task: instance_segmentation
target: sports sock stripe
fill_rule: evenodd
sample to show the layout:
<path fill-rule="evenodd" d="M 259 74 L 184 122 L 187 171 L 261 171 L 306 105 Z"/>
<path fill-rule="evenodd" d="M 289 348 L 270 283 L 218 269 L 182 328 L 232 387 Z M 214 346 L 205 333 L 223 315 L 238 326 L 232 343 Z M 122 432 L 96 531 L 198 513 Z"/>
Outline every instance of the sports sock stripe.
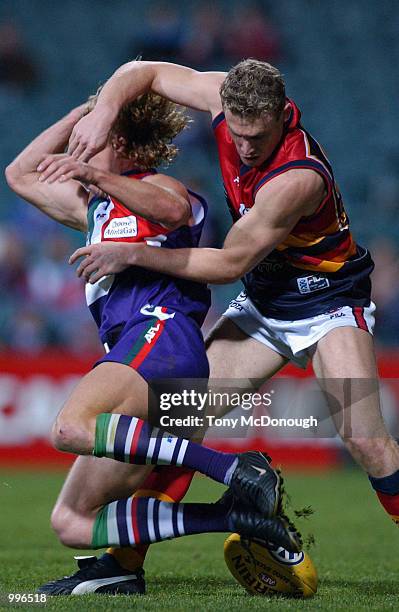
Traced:
<path fill-rule="evenodd" d="M 135 453 L 138 456 L 142 458 L 141 464 L 145 464 L 149 445 L 151 438 L 151 434 L 152 428 L 148 422 L 144 422 L 142 427 L 140 433 L 137 443 Z"/>
<path fill-rule="evenodd" d="M 176 463 L 176 465 L 182 465 L 184 460 L 185 455 L 188 445 L 189 441 L 185 439 L 182 439 L 182 443 L 179 452 L 178 457 Z"/>
<path fill-rule="evenodd" d="M 130 424 L 128 432 L 126 438 L 124 453 L 124 455 L 128 457 L 130 454 L 130 450 L 132 445 L 132 441 L 136 425 L 134 420 L 132 420 Z"/>
<path fill-rule="evenodd" d="M 173 452 L 176 444 L 177 438 L 168 433 L 165 432 L 163 435 L 161 440 L 160 451 L 162 457 L 162 461 L 158 463 L 166 464 L 170 464 L 173 456 Z"/>
<path fill-rule="evenodd" d="M 106 456 L 113 458 L 114 454 L 114 448 L 115 434 L 119 419 L 121 415 L 117 414 L 111 414 L 109 419 L 107 431 L 106 454 Z"/>
<path fill-rule="evenodd" d="M 155 541 L 160 541 L 159 519 L 159 507 L 161 502 L 157 500 L 155 500 L 153 511 L 153 521 L 154 527 Z"/>
<path fill-rule="evenodd" d="M 147 448 L 146 462 L 147 464 L 151 464 L 156 442 L 159 432 L 159 428 L 153 428 L 149 442 L 148 449 Z"/>
<path fill-rule="evenodd" d="M 116 546 L 120 546 L 119 534 L 117 526 L 116 510 L 117 502 L 111 502 L 107 508 L 107 527 L 109 542 L 110 545 Z"/>
<path fill-rule="evenodd" d="M 140 542 L 140 538 L 138 520 L 138 508 L 139 498 L 133 498 L 132 503 L 131 513 L 132 519 L 132 527 L 133 533 L 134 543 L 137 544 Z"/>
<path fill-rule="evenodd" d="M 173 527 L 172 515 L 172 511 L 173 505 L 164 502 L 160 502 L 159 507 L 159 527 L 160 537 L 162 540 L 170 538 L 174 536 Z"/>
<path fill-rule="evenodd" d="M 115 433 L 114 452 L 114 459 L 123 462 L 125 461 L 125 452 L 124 454 L 125 446 L 125 442 L 129 429 L 131 423 L 130 418 L 122 415 L 119 419 L 116 429 Z"/>
<path fill-rule="evenodd" d="M 174 537 L 178 537 L 179 535 L 177 519 L 178 517 L 178 504 L 173 504 L 172 513 L 172 525 Z"/>
<path fill-rule="evenodd" d="M 184 505 L 180 504 L 179 505 L 177 519 L 177 526 L 180 537 L 181 536 L 185 534 L 184 525 Z"/>
<path fill-rule="evenodd" d="M 148 543 L 149 539 L 149 528 L 148 524 L 149 502 L 149 498 L 137 498 L 137 502 L 138 502 L 137 506 L 139 514 L 140 520 L 139 539 Z"/>
<path fill-rule="evenodd" d="M 159 431 L 155 441 L 155 445 L 152 457 L 151 458 L 151 464 L 157 464 L 158 462 L 159 451 L 161 447 L 162 438 L 163 436 L 163 432 Z"/>
<path fill-rule="evenodd" d="M 137 449 L 141 431 L 144 425 L 144 421 L 140 419 L 133 417 L 136 423 L 129 455 L 133 457 L 134 456 L 136 455 L 136 449 Z M 143 458 L 138 456 L 136 459 L 135 463 L 140 464 L 144 462 Z"/>
<path fill-rule="evenodd" d="M 154 524 L 154 505 L 156 500 L 154 498 L 150 498 L 148 502 L 147 515 L 147 523 L 149 536 L 149 540 L 152 542 L 156 541 L 155 535 Z"/>
<path fill-rule="evenodd" d="M 176 465 L 182 442 L 182 440 L 181 438 L 177 438 L 177 441 L 175 445 L 172 457 L 172 459 L 171 463 L 174 465 Z"/>
<path fill-rule="evenodd" d="M 133 530 L 133 525 L 132 504 L 132 499 L 134 499 L 130 497 L 127 501 L 126 508 L 126 518 L 128 537 L 128 541 L 132 543 L 135 542 Z"/>
<path fill-rule="evenodd" d="M 117 525 L 119 536 L 119 540 L 121 545 L 125 545 L 129 543 L 128 531 L 127 524 L 127 500 L 118 500 L 116 507 L 116 513 Z"/>

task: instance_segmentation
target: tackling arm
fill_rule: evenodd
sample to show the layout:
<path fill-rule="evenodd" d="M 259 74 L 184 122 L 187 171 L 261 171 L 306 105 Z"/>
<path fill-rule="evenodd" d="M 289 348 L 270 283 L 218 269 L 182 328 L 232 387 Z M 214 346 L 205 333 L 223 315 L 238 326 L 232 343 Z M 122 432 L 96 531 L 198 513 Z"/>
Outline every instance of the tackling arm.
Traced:
<path fill-rule="evenodd" d="M 147 92 L 151 91 L 179 104 L 203 111 L 209 112 L 215 115 L 221 111 L 221 104 L 219 92 L 220 86 L 226 75 L 222 72 L 199 72 L 189 68 L 170 63 L 160 62 L 133 61 L 121 66 L 104 85 L 99 95 L 95 108 L 75 126 L 70 139 L 68 153 L 72 155 L 77 159 L 87 161 L 97 152 L 105 147 L 110 130 L 121 108 L 128 102 Z"/>
<path fill-rule="evenodd" d="M 42 184 L 43 180 L 49 184 L 70 182 L 70 179 L 75 179 L 85 184 L 90 188 L 95 187 L 103 192 L 112 196 L 134 213 L 151 221 L 172 229 L 188 224 L 191 216 L 191 206 L 188 194 L 183 184 L 171 177 L 160 174 L 150 175 L 140 180 L 134 180 L 96 167 L 67 155 L 51 154 L 44 159 L 39 166 L 41 173 L 39 180 Z"/>
<path fill-rule="evenodd" d="M 28 145 L 6 169 L 5 173 L 7 182 L 12 190 L 26 200 L 33 204 L 43 212 L 58 222 L 78 230 L 86 231 L 87 193 L 79 183 L 71 180 L 68 184 L 62 185 L 58 184 L 52 185 L 39 181 L 38 165 L 48 153 L 55 153 L 64 150 L 74 125 L 81 117 L 86 105 L 81 105 L 42 133 Z"/>
<path fill-rule="evenodd" d="M 77 273 L 91 282 L 95 282 L 104 275 L 114 272 L 113 265 L 118 265 L 118 271 L 129 265 L 134 265 L 155 270 L 159 272 L 204 283 L 223 284 L 236 281 L 256 266 L 269 253 L 286 238 L 301 217 L 313 214 L 324 197 L 325 189 L 323 179 L 312 170 L 291 170 L 267 183 L 258 193 L 253 208 L 232 227 L 227 236 L 222 249 L 203 248 L 161 249 L 141 244 L 135 245 L 118 245 L 117 262 L 111 248 L 106 254 L 101 244 L 79 249 L 73 254 L 70 263 L 82 256 L 87 256 L 79 265 Z"/>

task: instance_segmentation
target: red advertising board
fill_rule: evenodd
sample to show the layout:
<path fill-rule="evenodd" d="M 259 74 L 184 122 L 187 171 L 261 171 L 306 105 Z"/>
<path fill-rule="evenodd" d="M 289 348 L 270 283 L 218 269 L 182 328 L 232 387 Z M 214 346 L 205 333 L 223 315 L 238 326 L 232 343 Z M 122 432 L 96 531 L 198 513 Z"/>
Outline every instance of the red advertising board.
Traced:
<path fill-rule="evenodd" d="M 97 356 L 78 357 L 72 354 L 57 352 L 47 352 L 40 355 L 14 353 L 0 354 L 0 463 L 27 468 L 41 466 L 50 468 L 70 465 L 74 456 L 53 450 L 49 442 L 49 432 L 59 409 L 73 387 L 82 375 L 89 371 Z M 289 440 L 283 441 L 271 440 L 257 434 L 240 440 L 232 438 L 218 439 L 210 439 L 208 443 L 214 447 L 229 451 L 246 450 L 250 448 L 265 450 L 272 454 L 275 463 L 280 463 L 286 467 L 307 468 L 311 467 L 321 469 L 335 465 L 340 461 L 341 451 L 336 442 L 330 443 L 326 440 L 302 441 Z M 391 409 L 399 413 L 399 394 L 397 380 L 399 380 L 399 353 L 382 353 L 379 358 L 379 368 L 383 383 L 389 394 Z M 304 371 L 288 365 L 279 376 L 293 378 L 299 382 L 312 376 L 311 369 Z"/>

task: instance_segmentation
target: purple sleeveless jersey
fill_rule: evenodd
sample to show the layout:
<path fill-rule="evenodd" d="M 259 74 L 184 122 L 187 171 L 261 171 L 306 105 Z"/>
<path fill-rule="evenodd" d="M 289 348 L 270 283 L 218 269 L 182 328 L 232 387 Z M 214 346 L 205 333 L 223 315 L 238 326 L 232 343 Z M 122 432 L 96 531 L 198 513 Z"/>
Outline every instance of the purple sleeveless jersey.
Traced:
<path fill-rule="evenodd" d="M 86 284 L 86 297 L 89 308 L 99 329 L 99 334 L 107 353 L 99 362 L 112 361 L 125 364 L 135 369 L 148 381 L 164 378 L 208 378 L 209 370 L 202 335 L 200 329 L 210 306 L 210 293 L 205 285 L 154 272 L 138 267 L 131 267 L 120 273 L 104 277 L 93 285 Z M 115 199 L 110 197 L 96 197 L 91 200 L 88 211 L 88 231 L 87 244 L 111 241 L 135 243 L 142 242 L 160 248 L 198 247 L 207 211 L 207 202 L 195 192 L 189 192 L 195 224 L 171 230 L 136 215 Z M 155 172 L 144 173 L 133 171 L 126 174 L 134 181 Z"/>

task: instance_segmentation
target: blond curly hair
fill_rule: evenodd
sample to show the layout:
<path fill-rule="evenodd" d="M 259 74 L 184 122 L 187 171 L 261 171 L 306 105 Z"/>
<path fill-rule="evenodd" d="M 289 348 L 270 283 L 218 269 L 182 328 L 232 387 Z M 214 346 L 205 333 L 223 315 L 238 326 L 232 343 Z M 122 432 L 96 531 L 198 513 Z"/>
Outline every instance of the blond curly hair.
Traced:
<path fill-rule="evenodd" d="M 190 121 L 183 108 L 164 98 L 154 93 L 146 93 L 122 107 L 112 127 L 110 134 L 110 143 L 119 156 L 132 160 L 132 165 L 141 170 L 147 170 L 161 165 L 166 166 L 173 161 L 178 152 L 178 148 L 172 142 L 175 137 L 187 127 Z M 101 86 L 95 94 L 88 99 L 87 113 L 93 109 L 97 101 Z"/>

